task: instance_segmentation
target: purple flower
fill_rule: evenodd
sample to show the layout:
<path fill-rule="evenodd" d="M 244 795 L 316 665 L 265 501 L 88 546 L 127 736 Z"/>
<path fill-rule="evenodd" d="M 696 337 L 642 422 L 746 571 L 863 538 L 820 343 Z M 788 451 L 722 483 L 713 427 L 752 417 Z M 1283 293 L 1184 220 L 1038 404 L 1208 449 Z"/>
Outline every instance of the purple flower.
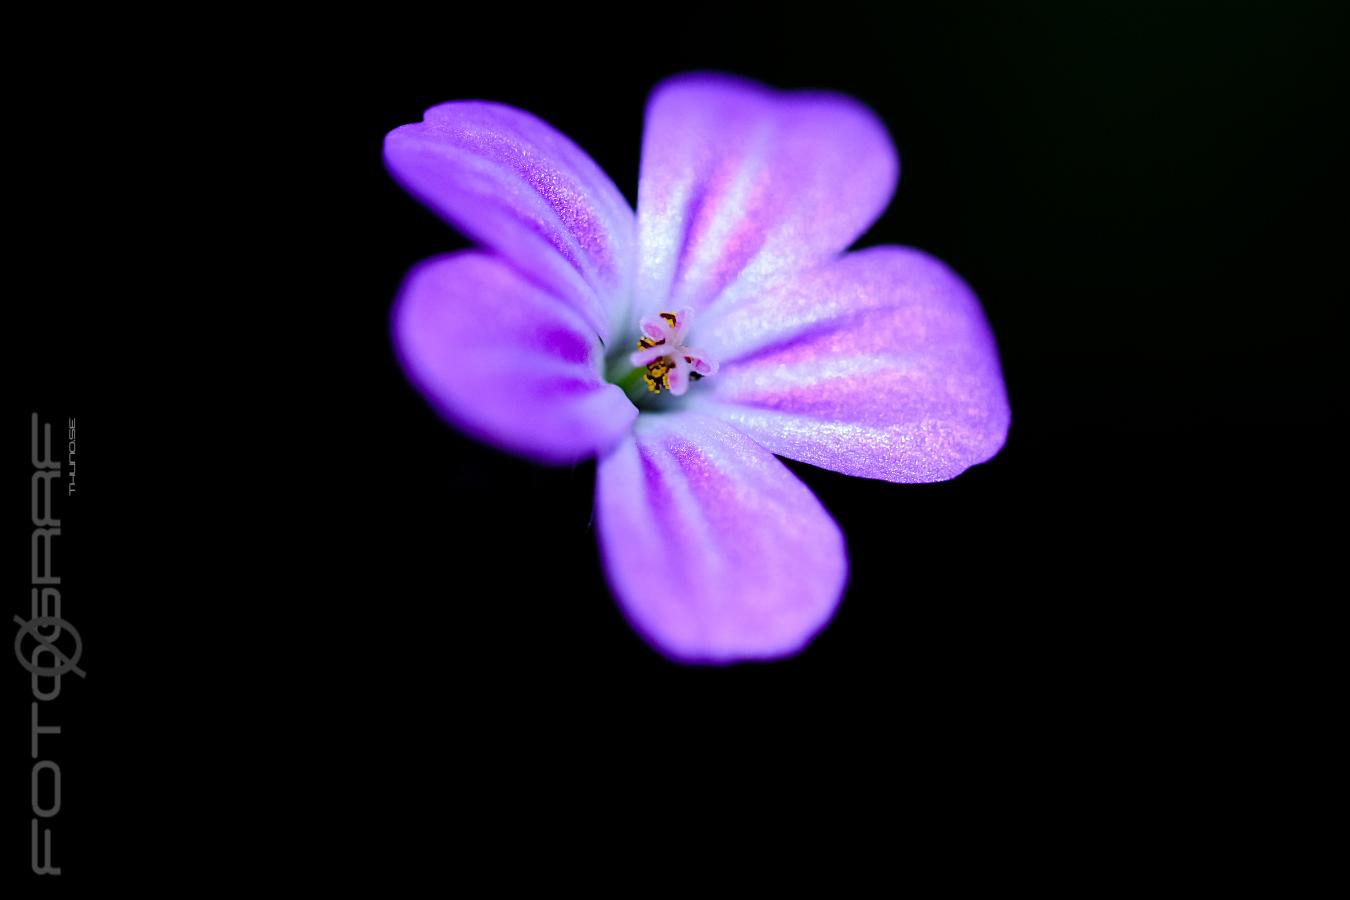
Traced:
<path fill-rule="evenodd" d="M 869 110 L 846 96 L 824 93 L 782 93 L 726 75 L 675 76 L 654 89 L 647 106 L 636 217 L 614 184 L 580 148 L 539 119 L 509 106 L 478 101 L 444 103 L 386 136 L 385 164 L 405 188 L 483 246 L 423 261 L 408 274 L 394 308 L 393 336 L 405 373 L 448 421 L 485 441 L 541 462 L 563 464 L 598 456 L 595 520 L 608 580 L 630 622 L 659 652 L 682 662 L 721 663 L 794 654 L 831 618 L 846 584 L 847 560 L 842 533 L 817 499 L 773 454 L 848 474 L 897 482 L 940 482 L 992 457 L 1004 445 L 1010 414 L 993 337 L 972 290 L 943 264 L 916 249 L 888 246 L 843 252 L 885 209 L 897 183 L 899 161 L 885 128 Z"/>

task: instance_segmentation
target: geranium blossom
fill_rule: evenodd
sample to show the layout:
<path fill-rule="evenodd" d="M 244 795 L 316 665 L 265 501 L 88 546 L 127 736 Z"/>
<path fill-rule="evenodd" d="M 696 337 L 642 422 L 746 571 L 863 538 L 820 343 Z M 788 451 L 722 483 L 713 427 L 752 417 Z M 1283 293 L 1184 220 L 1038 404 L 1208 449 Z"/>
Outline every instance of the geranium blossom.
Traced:
<path fill-rule="evenodd" d="M 885 128 L 868 109 L 846 96 L 815 92 L 783 93 L 727 75 L 673 77 L 655 88 L 647 105 L 636 216 L 610 179 L 572 141 L 525 111 L 485 101 L 450 102 L 428 110 L 422 122 L 396 128 L 385 139 L 385 164 L 404 187 L 482 246 L 420 262 L 408 275 L 393 309 L 393 338 L 406 375 L 449 422 L 487 442 L 544 463 L 565 464 L 596 456 L 595 522 L 608 581 L 629 621 L 660 653 L 683 662 L 720 663 L 795 654 L 831 618 L 847 581 L 847 554 L 837 523 L 774 454 L 840 472 L 899 483 L 947 480 L 998 452 L 1006 438 L 1009 410 L 994 341 L 975 295 L 955 273 L 922 251 L 892 246 L 844 252 L 889 204 L 898 175 L 898 159 Z"/>

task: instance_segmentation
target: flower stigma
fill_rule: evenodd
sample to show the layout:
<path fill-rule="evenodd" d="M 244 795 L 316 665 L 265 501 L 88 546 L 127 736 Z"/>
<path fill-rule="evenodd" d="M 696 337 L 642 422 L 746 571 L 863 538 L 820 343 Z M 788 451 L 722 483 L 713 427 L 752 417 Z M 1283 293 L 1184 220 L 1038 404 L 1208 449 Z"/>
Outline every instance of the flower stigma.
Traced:
<path fill-rule="evenodd" d="M 674 312 L 662 312 L 655 316 L 643 316 L 639 323 L 640 334 L 635 351 L 628 355 L 627 361 L 633 368 L 615 381 L 638 403 L 644 396 L 659 395 L 664 391 L 675 397 L 684 395 L 691 382 L 715 374 L 718 369 L 717 361 L 704 352 L 686 345 L 685 341 L 693 318 L 693 310 L 686 307 Z"/>

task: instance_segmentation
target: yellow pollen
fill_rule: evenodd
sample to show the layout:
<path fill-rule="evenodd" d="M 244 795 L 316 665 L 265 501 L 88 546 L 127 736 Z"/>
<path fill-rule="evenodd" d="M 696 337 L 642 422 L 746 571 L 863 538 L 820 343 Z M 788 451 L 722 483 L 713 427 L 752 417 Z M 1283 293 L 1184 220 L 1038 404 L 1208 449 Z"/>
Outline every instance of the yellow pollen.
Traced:
<path fill-rule="evenodd" d="M 660 393 L 661 389 L 670 390 L 668 374 L 674 365 L 668 358 L 662 357 L 648 364 L 644 376 L 644 380 L 650 393 Z M 664 343 L 664 340 L 656 341 L 644 335 L 640 337 L 637 343 L 638 349 L 649 349 Z M 659 315 L 668 322 L 673 329 L 676 323 L 676 317 L 674 313 L 663 312 Z"/>

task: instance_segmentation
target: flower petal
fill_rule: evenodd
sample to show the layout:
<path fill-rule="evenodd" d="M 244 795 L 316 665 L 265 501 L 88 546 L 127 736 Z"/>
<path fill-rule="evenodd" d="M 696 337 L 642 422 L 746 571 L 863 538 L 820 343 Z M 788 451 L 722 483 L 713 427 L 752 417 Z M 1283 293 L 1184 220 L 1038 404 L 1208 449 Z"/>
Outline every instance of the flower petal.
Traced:
<path fill-rule="evenodd" d="M 787 278 L 720 317 L 699 339 L 722 364 L 717 378 L 704 381 L 690 397 L 701 408 L 729 422 L 777 454 L 848 474 L 900 482 L 943 481 L 995 455 L 1006 440 L 1010 413 L 994 339 L 975 295 L 957 275 L 936 259 L 912 248 L 878 247 L 850 254 L 815 271 Z"/>
<path fill-rule="evenodd" d="M 847 96 L 817 92 L 783 93 L 731 76 L 701 74 L 674 77 L 657 86 L 648 101 L 638 202 L 639 264 L 638 296 L 644 301 L 641 312 L 687 305 L 703 311 L 720 295 L 719 306 L 728 305 L 775 273 L 814 265 L 847 248 L 883 211 L 894 191 L 899 163 L 886 129 L 873 113 Z"/>
<path fill-rule="evenodd" d="M 542 462 L 567 463 L 591 456 L 614 445 L 626 433 L 638 413 L 621 389 L 602 379 L 603 348 L 593 329 L 576 313 L 500 259 L 478 250 L 424 260 L 409 272 L 394 308 L 392 330 L 399 359 L 408 377 L 447 420 L 484 441 Z"/>
<path fill-rule="evenodd" d="M 574 143 L 538 118 L 511 106 L 477 101 L 445 103 L 427 110 L 421 123 L 400 126 L 385 136 L 384 159 L 391 173 L 405 188 L 474 239 L 490 247 L 573 305 L 605 341 L 611 326 L 625 321 L 635 262 L 635 222 L 633 212 L 607 175 Z"/>
<path fill-rule="evenodd" d="M 631 437 L 601 461 L 597 474 L 596 508 L 598 534 L 609 582 L 630 621 L 660 652 L 679 661 L 717 663 L 785 656 L 799 651 L 832 616 L 847 580 L 847 560 L 841 532 L 813 494 L 773 456 L 728 425 L 692 412 L 641 415 Z"/>

